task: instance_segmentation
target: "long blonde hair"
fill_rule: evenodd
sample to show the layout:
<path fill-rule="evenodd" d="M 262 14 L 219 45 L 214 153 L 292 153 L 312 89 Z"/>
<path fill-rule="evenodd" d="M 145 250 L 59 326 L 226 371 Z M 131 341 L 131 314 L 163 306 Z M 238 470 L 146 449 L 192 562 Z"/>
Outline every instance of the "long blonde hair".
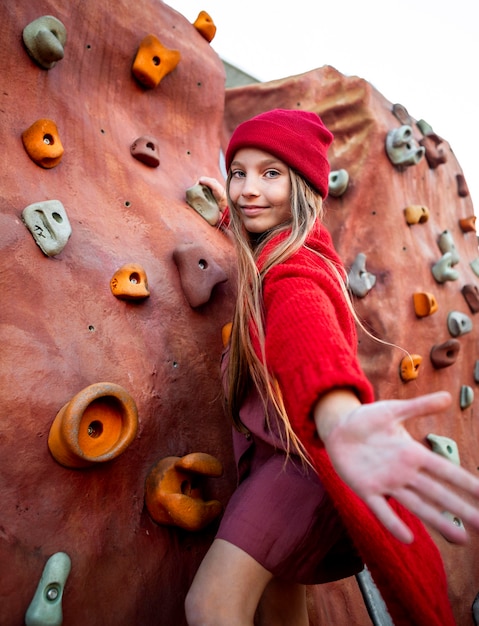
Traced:
<path fill-rule="evenodd" d="M 292 429 L 277 382 L 273 379 L 266 364 L 265 349 L 264 315 L 262 295 L 262 282 L 266 274 L 275 266 L 294 255 L 305 243 L 317 220 L 321 220 L 323 215 L 322 197 L 309 186 L 307 182 L 290 168 L 291 186 L 291 219 L 287 222 L 279 225 L 262 235 L 259 241 L 253 242 L 234 208 L 228 195 L 230 207 L 230 225 L 236 244 L 238 267 L 238 288 L 237 301 L 230 340 L 230 354 L 227 372 L 227 386 L 226 406 L 236 428 L 242 432 L 246 430 L 240 419 L 240 407 L 253 384 L 261 395 L 265 410 L 266 418 L 269 424 L 271 417 L 269 408 L 273 406 L 276 417 L 281 421 L 283 426 L 280 430 L 288 453 L 293 450 L 307 461 L 307 456 L 303 446 Z M 271 239 L 282 232 L 287 233 L 285 237 L 269 251 L 261 266 L 260 270 L 257 266 L 257 260 Z M 227 177 L 227 191 L 231 177 Z M 259 346 L 259 355 L 254 345 Z"/>

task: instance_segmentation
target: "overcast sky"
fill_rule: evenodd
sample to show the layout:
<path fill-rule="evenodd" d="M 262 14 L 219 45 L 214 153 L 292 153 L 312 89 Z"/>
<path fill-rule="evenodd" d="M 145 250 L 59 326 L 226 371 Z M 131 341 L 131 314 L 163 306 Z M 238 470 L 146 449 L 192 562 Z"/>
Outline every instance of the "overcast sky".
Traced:
<path fill-rule="evenodd" d="M 425 119 L 436 133 L 448 141 L 463 170 L 477 213 L 479 209 L 479 165 L 478 148 L 479 90 L 479 0 L 336 0 L 328 3 L 312 0 L 277 0 L 273 2 L 262 0 L 166 0 L 167 4 L 193 23 L 202 9 L 209 14 L 218 28 L 211 45 L 221 58 L 262 81 L 288 77 L 330 64 L 343 74 L 360 76 L 369 82 L 390 102 L 403 104 L 414 119 Z"/>

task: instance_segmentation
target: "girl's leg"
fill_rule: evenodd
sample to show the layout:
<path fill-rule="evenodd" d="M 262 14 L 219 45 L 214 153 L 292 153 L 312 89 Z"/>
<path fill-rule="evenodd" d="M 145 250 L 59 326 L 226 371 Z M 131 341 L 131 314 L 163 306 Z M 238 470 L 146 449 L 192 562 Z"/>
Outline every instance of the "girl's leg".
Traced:
<path fill-rule="evenodd" d="M 298 621 L 296 617 L 291 618 L 292 608 L 285 599 L 279 598 L 280 590 L 286 594 L 286 583 L 269 585 L 273 575 L 245 552 L 227 541 L 216 539 L 202 562 L 187 596 L 185 605 L 186 615 L 189 626 L 252 626 L 256 624 L 272 626 L 307 626 L 308 622 Z M 277 614 L 282 612 L 273 607 L 276 600 L 289 617 L 285 620 Z M 255 622 L 255 615 L 263 593 L 269 586 L 264 602 Z M 306 611 L 305 596 L 294 592 L 297 604 L 301 596 L 305 605 L 301 609 Z M 271 621 L 276 618 L 280 621 Z"/>

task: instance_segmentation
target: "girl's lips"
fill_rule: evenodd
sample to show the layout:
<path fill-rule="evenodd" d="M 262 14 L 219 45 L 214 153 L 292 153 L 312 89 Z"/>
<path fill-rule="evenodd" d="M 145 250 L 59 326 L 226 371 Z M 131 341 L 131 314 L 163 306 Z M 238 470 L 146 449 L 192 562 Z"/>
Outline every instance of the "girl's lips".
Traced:
<path fill-rule="evenodd" d="M 243 206 L 241 210 L 247 216 L 254 216 L 259 214 L 263 212 L 264 211 L 264 207 L 252 206 Z"/>

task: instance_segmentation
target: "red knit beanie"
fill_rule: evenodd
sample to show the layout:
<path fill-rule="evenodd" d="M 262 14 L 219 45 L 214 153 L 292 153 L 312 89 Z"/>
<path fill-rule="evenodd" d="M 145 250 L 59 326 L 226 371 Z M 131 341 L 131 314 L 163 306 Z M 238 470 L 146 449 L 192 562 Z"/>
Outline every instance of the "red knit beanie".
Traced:
<path fill-rule="evenodd" d="M 243 148 L 256 148 L 274 155 L 293 169 L 309 182 L 320 194 L 325 199 L 328 193 L 330 165 L 327 156 L 327 151 L 333 139 L 332 133 L 326 128 L 318 115 L 311 111 L 275 109 L 258 115 L 240 124 L 233 133 L 228 146 L 225 157 L 226 169 L 229 170 L 232 161 L 237 151 Z"/>

